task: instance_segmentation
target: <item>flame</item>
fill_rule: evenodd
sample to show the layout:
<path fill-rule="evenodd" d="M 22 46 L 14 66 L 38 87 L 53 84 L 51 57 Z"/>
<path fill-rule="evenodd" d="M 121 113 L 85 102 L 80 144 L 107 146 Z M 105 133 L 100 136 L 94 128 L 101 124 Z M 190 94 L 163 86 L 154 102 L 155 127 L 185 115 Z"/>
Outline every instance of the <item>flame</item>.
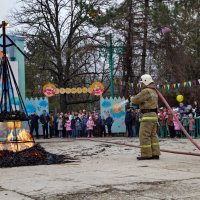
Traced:
<path fill-rule="evenodd" d="M 4 148 L 2 144 L 0 144 L 0 150 L 1 152 Z"/>
<path fill-rule="evenodd" d="M 8 147 L 7 147 L 9 151 L 11 151 L 16 152 L 18 149 L 16 144 L 14 143 L 8 143 Z M 15 138 L 13 134 L 13 130 L 11 130 L 10 134 L 8 134 L 7 138 L 7 142 L 10 142 L 15 141 Z"/>
<path fill-rule="evenodd" d="M 13 131 L 12 129 L 10 134 L 8 134 L 7 139 L 7 141 L 13 141 L 14 139 Z"/>
<path fill-rule="evenodd" d="M 24 129 L 20 132 L 19 133 L 17 136 L 18 141 L 19 140 L 26 141 L 32 141 L 32 137 L 30 133 L 29 133 Z"/>
<path fill-rule="evenodd" d="M 7 138 L 7 142 L 11 142 L 8 145 L 8 150 L 13 151 L 13 152 L 20 151 L 25 149 L 30 148 L 34 145 L 33 139 L 31 134 L 26 131 L 26 129 L 21 130 L 17 131 L 16 136 L 13 135 L 13 130 L 11 130 L 10 134 L 8 134 Z M 12 141 L 16 141 L 16 143 L 12 143 Z"/>

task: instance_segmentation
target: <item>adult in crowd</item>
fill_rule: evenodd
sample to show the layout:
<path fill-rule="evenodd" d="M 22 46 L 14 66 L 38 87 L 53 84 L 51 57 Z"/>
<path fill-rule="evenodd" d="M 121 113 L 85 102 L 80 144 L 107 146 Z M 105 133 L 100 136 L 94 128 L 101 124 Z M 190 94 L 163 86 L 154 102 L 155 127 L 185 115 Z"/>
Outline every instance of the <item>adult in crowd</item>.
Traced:
<path fill-rule="evenodd" d="M 70 115 L 71 116 L 70 119 L 72 119 L 72 116 L 69 112 L 69 116 L 67 113 L 63 113 L 61 112 L 62 117 L 63 121 L 63 137 L 66 137 L 67 133 L 65 126 L 65 124 L 67 120 L 67 117 L 68 119 Z"/>
<path fill-rule="evenodd" d="M 114 122 L 112 117 L 111 117 L 109 113 L 108 116 L 106 119 L 106 125 L 108 130 L 108 134 L 111 136 L 113 136 L 112 131 L 112 126 L 113 122 Z"/>
<path fill-rule="evenodd" d="M 186 107 L 186 111 L 185 112 L 187 115 L 192 114 L 193 116 L 193 110 L 191 105 L 189 105 Z"/>
<path fill-rule="evenodd" d="M 100 121 L 101 127 L 101 137 L 106 137 L 106 128 L 105 127 L 106 121 L 104 117 L 105 116 L 102 116 Z"/>
<path fill-rule="evenodd" d="M 179 114 L 182 109 L 185 113 L 186 111 L 186 106 L 183 106 L 185 105 L 181 102 L 180 104 L 179 102 L 178 113 L 179 111 Z"/>
<path fill-rule="evenodd" d="M 125 121 L 126 129 L 128 133 L 128 137 L 132 137 L 133 134 L 132 125 L 133 118 L 130 106 L 127 106 L 126 110 Z"/>
<path fill-rule="evenodd" d="M 94 128 L 94 132 L 95 136 L 100 136 L 101 132 L 101 121 L 100 116 L 96 113 L 95 112 L 94 119 L 95 127 Z"/>
<path fill-rule="evenodd" d="M 80 136 L 86 137 L 87 135 L 87 124 L 88 118 L 86 114 L 86 112 L 83 113 L 85 113 L 82 118 L 82 135 Z"/>
<path fill-rule="evenodd" d="M 136 110 L 134 109 L 132 109 L 132 119 L 133 117 L 132 122 L 132 136 L 130 137 L 136 137 Z"/>
<path fill-rule="evenodd" d="M 61 113 L 57 119 L 57 124 L 58 134 L 59 138 L 63 138 L 63 117 Z"/>
<path fill-rule="evenodd" d="M 43 133 L 43 137 L 44 139 L 48 139 L 48 126 L 50 118 L 46 111 L 47 110 L 43 110 L 42 115 L 40 117 L 40 121 L 42 124 Z"/>
<path fill-rule="evenodd" d="M 200 117 L 200 107 L 198 101 L 194 101 L 194 107 L 195 117 Z"/>
<path fill-rule="evenodd" d="M 55 137 L 58 137 L 59 136 L 58 125 L 57 120 L 59 117 L 60 113 L 57 113 L 54 117 L 54 133 Z"/>
<path fill-rule="evenodd" d="M 49 129 L 50 137 L 51 139 L 53 135 L 54 137 L 54 114 L 51 110 L 49 117 L 50 117 L 49 122 Z"/>
<path fill-rule="evenodd" d="M 35 129 L 35 131 L 37 140 L 39 138 L 38 129 L 39 126 L 38 125 L 39 116 L 38 115 L 36 111 L 32 113 L 29 118 L 30 120 L 30 132 L 32 136 Z"/>

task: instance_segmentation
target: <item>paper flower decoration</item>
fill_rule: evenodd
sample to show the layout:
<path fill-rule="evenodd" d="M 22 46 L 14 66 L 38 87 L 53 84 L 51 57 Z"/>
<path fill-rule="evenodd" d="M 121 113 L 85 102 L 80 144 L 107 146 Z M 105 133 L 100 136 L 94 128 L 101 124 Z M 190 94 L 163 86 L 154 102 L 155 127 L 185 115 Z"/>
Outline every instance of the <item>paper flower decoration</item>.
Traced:
<path fill-rule="evenodd" d="M 102 83 L 98 82 L 94 82 L 91 86 L 93 96 L 94 95 L 99 96 L 103 94 L 104 90 L 104 85 Z"/>
<path fill-rule="evenodd" d="M 55 95 L 56 93 L 56 88 L 54 84 L 48 83 L 49 84 L 45 84 L 43 87 L 43 93 L 46 95 L 44 96 L 50 97 Z"/>

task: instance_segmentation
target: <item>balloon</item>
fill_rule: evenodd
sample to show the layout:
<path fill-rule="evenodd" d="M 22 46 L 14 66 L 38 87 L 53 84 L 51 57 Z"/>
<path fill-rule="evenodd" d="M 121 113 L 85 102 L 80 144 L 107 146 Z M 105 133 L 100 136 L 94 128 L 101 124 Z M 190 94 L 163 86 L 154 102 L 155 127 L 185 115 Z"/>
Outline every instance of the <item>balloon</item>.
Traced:
<path fill-rule="evenodd" d="M 178 95 L 176 98 L 177 101 L 179 102 L 183 102 L 184 98 L 182 95 Z"/>
<path fill-rule="evenodd" d="M 163 27 L 161 31 L 162 31 L 163 35 L 164 34 L 170 31 L 170 29 L 166 26 L 164 27 Z"/>

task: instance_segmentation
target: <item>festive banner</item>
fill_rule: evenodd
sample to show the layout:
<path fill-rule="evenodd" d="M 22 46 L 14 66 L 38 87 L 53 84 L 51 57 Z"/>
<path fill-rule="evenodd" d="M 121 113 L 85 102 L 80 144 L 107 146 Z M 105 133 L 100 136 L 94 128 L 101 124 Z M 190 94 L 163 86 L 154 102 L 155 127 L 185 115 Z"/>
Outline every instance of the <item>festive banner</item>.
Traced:
<path fill-rule="evenodd" d="M 191 87 L 195 86 L 200 85 L 200 79 L 196 79 L 196 80 L 189 81 L 185 81 L 180 83 L 176 83 L 168 84 L 169 83 L 162 84 L 158 84 L 157 87 L 159 89 L 167 89 L 165 90 L 174 89 L 178 89 L 184 87 Z M 114 79 L 114 83 L 117 83 L 121 86 L 125 86 L 126 84 L 133 88 L 134 87 L 134 83 L 132 82 L 128 82 L 130 81 L 126 82 L 125 81 L 118 79 Z M 141 83 L 137 83 L 136 86 L 136 87 L 141 88 Z"/>
<path fill-rule="evenodd" d="M 99 96 L 103 94 L 104 90 L 104 85 L 102 83 L 98 82 L 94 82 L 89 88 L 85 87 L 81 88 L 82 87 L 74 88 L 59 88 L 61 89 L 54 87 L 56 86 L 50 83 L 44 85 L 43 88 L 43 93 L 48 97 L 54 96 L 56 94 L 77 94 L 86 93 L 90 93 L 94 95 Z"/>
<path fill-rule="evenodd" d="M 25 104 L 26 109 L 28 113 L 28 115 L 30 115 L 34 112 L 37 112 L 38 115 L 41 115 L 43 110 L 47 110 L 45 111 L 49 112 L 49 108 L 48 99 L 46 98 L 29 98 L 31 99 L 26 98 L 24 102 Z"/>
<path fill-rule="evenodd" d="M 88 93 L 99 96 L 103 94 L 104 90 L 104 86 L 102 83 L 98 82 L 94 82 L 91 86 L 87 88 L 88 87 L 68 88 L 54 88 L 54 85 L 50 83 L 45 85 L 43 88 L 43 93 L 48 97 L 52 96 L 56 94 L 75 94 Z M 195 86 L 200 85 L 200 79 L 196 79 L 196 80 L 189 81 L 185 81 L 180 83 L 174 83 L 170 84 L 168 83 L 162 84 L 158 84 L 157 87 L 159 89 L 163 89 L 168 90 L 173 89 L 177 89 L 185 87 L 191 87 Z M 114 84 L 119 84 L 117 85 L 122 86 L 129 85 L 129 87 L 134 88 L 135 86 L 139 88 L 141 88 L 141 83 L 134 84 L 134 83 L 129 81 L 127 82 L 124 81 L 119 79 L 115 79 L 113 80 Z"/>
<path fill-rule="evenodd" d="M 40 116 L 42 114 L 43 110 L 46 110 L 47 113 L 49 113 L 49 107 L 48 98 L 26 98 L 24 102 L 29 116 L 34 112 L 37 112 L 38 116 Z M 39 123 L 39 135 L 42 135 L 42 125 L 43 124 Z M 33 135 L 37 134 L 34 131 Z M 39 121 L 40 123 L 40 120 Z"/>

